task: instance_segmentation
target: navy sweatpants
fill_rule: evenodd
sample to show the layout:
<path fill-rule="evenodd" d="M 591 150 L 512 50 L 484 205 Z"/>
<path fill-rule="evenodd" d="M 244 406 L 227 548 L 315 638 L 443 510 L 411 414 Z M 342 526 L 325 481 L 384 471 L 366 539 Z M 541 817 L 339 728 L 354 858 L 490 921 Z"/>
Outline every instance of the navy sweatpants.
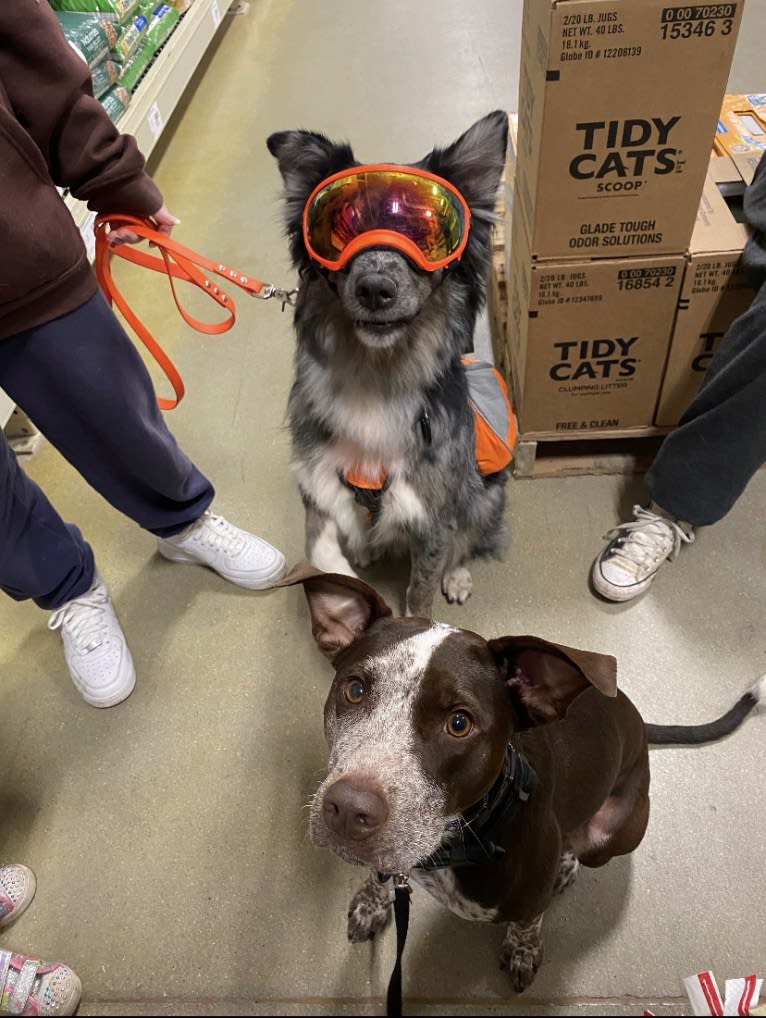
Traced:
<path fill-rule="evenodd" d="M 745 219 L 754 229 L 745 249 L 743 263 L 757 292 L 749 309 L 732 323 L 712 359 L 699 392 L 683 415 L 676 429 L 665 438 L 645 478 L 647 488 L 653 501 L 676 517 L 697 526 L 714 524 L 729 512 L 756 471 L 766 463 L 766 158 L 764 154 L 744 200 Z"/>
<path fill-rule="evenodd" d="M 153 534 L 166 537 L 180 532 L 203 513 L 213 499 L 214 488 L 180 449 L 166 426 L 147 370 L 134 345 L 99 292 L 77 310 L 45 324 L 0 341 L 0 386 L 93 488 L 113 506 Z M 32 599 L 42 608 L 52 610 L 90 589 L 94 573 L 94 554 L 77 527 L 62 520 L 41 489 L 22 471 L 0 428 L 0 588 L 16 600 Z"/>

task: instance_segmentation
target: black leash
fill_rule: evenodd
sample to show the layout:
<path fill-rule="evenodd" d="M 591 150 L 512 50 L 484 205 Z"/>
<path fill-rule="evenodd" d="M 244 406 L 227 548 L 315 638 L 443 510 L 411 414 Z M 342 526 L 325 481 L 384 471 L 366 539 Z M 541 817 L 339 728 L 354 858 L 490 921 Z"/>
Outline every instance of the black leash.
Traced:
<path fill-rule="evenodd" d="M 475 865 L 503 858 L 506 852 L 497 842 L 501 832 L 523 802 L 527 801 L 537 783 L 536 773 L 524 756 L 509 743 L 506 752 L 503 769 L 491 788 L 482 799 L 447 826 L 445 839 L 437 849 L 413 868 L 427 871 L 460 865 Z M 396 961 L 390 978 L 387 996 L 387 1017 L 402 1018 L 402 959 L 408 930 L 411 890 L 407 873 L 393 874 L 394 888 L 394 913 L 397 943 Z M 474 837 L 471 843 L 455 842 L 455 836 L 466 830 Z M 381 883 L 389 879 L 390 875 L 378 874 Z"/>
<path fill-rule="evenodd" d="M 401 1018 L 402 1012 L 402 958 L 407 936 L 409 920 L 411 890 L 408 877 L 403 874 L 397 874 L 394 878 L 394 910 L 397 944 L 395 965 L 390 978 L 387 996 L 387 1015 L 393 1018 Z"/>

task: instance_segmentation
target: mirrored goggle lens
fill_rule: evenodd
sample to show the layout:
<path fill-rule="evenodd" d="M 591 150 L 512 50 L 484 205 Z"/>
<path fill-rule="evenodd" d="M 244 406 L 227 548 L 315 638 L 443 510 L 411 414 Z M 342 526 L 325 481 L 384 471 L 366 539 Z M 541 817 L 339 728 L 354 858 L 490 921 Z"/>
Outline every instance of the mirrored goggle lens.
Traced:
<path fill-rule="evenodd" d="M 347 175 L 329 183 L 316 194 L 307 210 L 306 223 L 308 240 L 315 254 L 328 261 L 337 261 L 350 242 L 365 233 L 375 230 L 390 230 L 411 240 L 428 263 L 436 263 L 448 258 L 458 250 L 464 237 L 465 225 L 465 211 L 458 196 L 437 181 L 409 173 L 391 170 L 360 172 Z"/>

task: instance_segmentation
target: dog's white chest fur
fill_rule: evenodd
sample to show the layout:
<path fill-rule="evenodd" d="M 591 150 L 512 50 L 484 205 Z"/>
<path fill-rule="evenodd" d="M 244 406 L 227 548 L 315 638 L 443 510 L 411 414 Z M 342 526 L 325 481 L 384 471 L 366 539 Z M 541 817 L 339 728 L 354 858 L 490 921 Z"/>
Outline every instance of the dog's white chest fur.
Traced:
<path fill-rule="evenodd" d="M 417 409 L 410 399 L 388 400 L 372 397 L 367 393 L 341 392 L 332 400 L 328 423 L 334 438 L 315 450 L 310 459 L 296 459 L 292 465 L 297 479 L 303 490 L 310 492 L 315 503 L 337 523 L 348 542 L 352 554 L 363 561 L 364 551 L 371 543 L 383 547 L 395 546 L 402 538 L 403 529 L 424 521 L 427 514 L 422 500 L 404 476 L 407 452 L 416 422 Z M 372 532 L 368 511 L 358 504 L 353 493 L 341 480 L 341 473 L 345 478 L 363 477 L 369 479 L 371 487 L 387 484 Z"/>
<path fill-rule="evenodd" d="M 404 456 L 407 430 L 412 426 L 407 409 L 395 403 L 387 404 L 377 399 L 370 399 L 368 394 L 358 394 L 344 393 L 334 401 L 332 414 L 336 439 L 335 452 L 343 461 L 343 466 L 350 471 L 356 465 L 369 460 L 372 467 L 377 463 L 378 469 L 396 467 L 400 465 Z"/>
<path fill-rule="evenodd" d="M 429 871 L 413 870 L 410 874 L 413 880 L 425 889 L 437 900 L 455 914 L 464 919 L 481 922 L 496 922 L 499 914 L 498 909 L 488 909 L 462 895 L 458 890 L 454 872 L 451 868 Z"/>

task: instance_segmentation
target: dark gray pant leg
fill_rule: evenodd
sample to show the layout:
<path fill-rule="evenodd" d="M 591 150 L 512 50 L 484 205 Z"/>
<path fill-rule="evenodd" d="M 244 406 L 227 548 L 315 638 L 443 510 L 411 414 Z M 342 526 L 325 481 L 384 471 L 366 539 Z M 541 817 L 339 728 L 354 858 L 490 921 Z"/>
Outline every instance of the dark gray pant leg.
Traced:
<path fill-rule="evenodd" d="M 741 495 L 752 476 L 766 461 L 766 287 L 764 283 L 750 308 L 732 324 L 710 363 L 702 388 L 684 413 L 677 428 L 666 437 L 645 478 L 652 500 L 676 517 L 697 526 L 715 524 L 726 515 Z"/>
<path fill-rule="evenodd" d="M 696 526 L 715 524 L 726 515 L 741 495 L 753 475 L 766 461 L 766 158 L 765 154 L 745 195 L 744 208 L 746 221 L 754 228 L 744 253 L 743 263 L 757 292 L 750 309 L 732 323 L 711 362 L 699 392 L 683 415 L 676 429 L 666 437 L 645 478 L 652 500 L 673 515 Z"/>

